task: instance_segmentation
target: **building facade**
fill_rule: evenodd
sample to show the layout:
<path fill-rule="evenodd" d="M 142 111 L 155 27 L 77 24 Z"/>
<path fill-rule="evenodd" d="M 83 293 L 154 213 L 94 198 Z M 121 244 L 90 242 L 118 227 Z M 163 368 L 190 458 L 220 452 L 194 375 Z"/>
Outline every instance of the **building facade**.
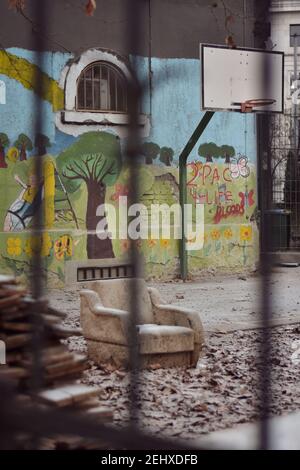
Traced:
<path fill-rule="evenodd" d="M 270 184 L 268 192 L 269 196 L 267 203 L 268 208 L 284 210 L 287 225 L 287 233 L 282 235 L 281 248 L 286 251 L 287 249 L 293 252 L 292 256 L 296 257 L 300 247 L 300 193 L 299 142 L 300 130 L 299 126 L 300 84 L 299 78 L 300 64 L 300 2 L 295 0 L 287 0 L 283 1 L 273 0 L 270 5 L 270 23 L 271 27 L 269 45 L 269 49 L 285 51 L 284 88 L 285 105 L 284 114 L 270 119 L 270 161 L 269 176 Z"/>
<path fill-rule="evenodd" d="M 139 116 L 139 124 L 144 143 L 140 154 L 141 201 L 147 208 L 154 204 L 173 204 L 178 202 L 179 192 L 178 156 L 201 119 L 199 42 L 223 44 L 231 35 L 238 46 L 251 47 L 262 44 L 266 29 L 261 2 L 231 0 L 225 5 L 209 1 L 151 0 L 143 2 L 140 40 L 132 50 L 127 47 L 129 0 L 98 1 L 94 16 L 86 17 L 82 8 L 86 2 L 46 0 L 47 28 L 41 32 L 34 16 L 34 1 L 27 0 L 24 12 L 9 10 L 6 2 L 1 2 L 0 13 L 2 18 L 0 60 L 0 177 L 2 193 L 0 208 L 0 271 L 13 272 L 22 278 L 27 276 L 35 251 L 40 248 L 50 286 L 64 285 L 66 267 L 78 262 L 93 263 L 126 258 L 130 239 L 100 240 L 94 233 L 101 218 L 97 213 L 97 207 L 105 202 L 115 206 L 118 215 L 120 197 L 129 194 L 129 172 L 123 157 L 128 135 L 128 112 L 126 86 L 134 69 L 145 90 Z M 239 270 L 253 268 L 258 258 L 257 197 L 257 141 L 255 116 L 235 113 L 217 113 L 188 160 L 188 202 L 204 204 L 204 218 L 203 249 L 188 252 L 190 274 L 207 269 Z M 138 248 L 144 261 L 146 277 L 167 279 L 178 275 L 179 243 L 173 238 L 138 240 Z M 39 237 L 33 237 L 30 230 L 35 211 L 40 204 L 44 208 L 45 232 Z M 35 156 L 43 157 L 43 176 L 39 182 L 32 169 Z M 39 134 L 35 135 L 36 104 L 42 109 L 44 126 Z M 36 53 L 38 35 L 43 37 L 44 49 L 41 56 Z M 113 222 L 107 214 L 108 231 Z M 44 84 L 40 88 L 35 76 Z"/>

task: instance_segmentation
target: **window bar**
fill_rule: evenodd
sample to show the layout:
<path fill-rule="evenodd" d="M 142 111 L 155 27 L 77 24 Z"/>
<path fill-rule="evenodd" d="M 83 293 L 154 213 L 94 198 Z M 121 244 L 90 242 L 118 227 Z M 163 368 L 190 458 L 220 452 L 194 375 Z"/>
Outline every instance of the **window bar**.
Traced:
<path fill-rule="evenodd" d="M 99 83 L 99 109 L 102 110 L 102 103 L 101 88 L 102 74 L 103 76 L 102 71 L 102 65 L 100 65 L 99 78 L 100 76 Z"/>
<path fill-rule="evenodd" d="M 100 63 L 99 66 L 99 85 L 98 83 L 99 89 L 99 98 L 98 107 L 98 111 L 101 111 L 101 73 L 102 73 L 101 69 L 102 67 Z"/>
<path fill-rule="evenodd" d="M 94 74 L 95 68 L 93 67 L 91 67 L 91 89 L 92 105 L 92 110 L 95 110 L 94 89 L 95 82 L 94 79 Z"/>
<path fill-rule="evenodd" d="M 84 109 L 88 108 L 87 107 L 86 96 L 86 76 L 85 71 L 83 76 L 84 82 Z"/>
<path fill-rule="evenodd" d="M 110 67 L 108 67 L 107 70 L 107 106 L 108 110 L 111 110 L 111 80 L 110 71 Z"/>
<path fill-rule="evenodd" d="M 117 111 L 119 110 L 118 105 L 118 78 L 115 74 L 115 110 Z"/>

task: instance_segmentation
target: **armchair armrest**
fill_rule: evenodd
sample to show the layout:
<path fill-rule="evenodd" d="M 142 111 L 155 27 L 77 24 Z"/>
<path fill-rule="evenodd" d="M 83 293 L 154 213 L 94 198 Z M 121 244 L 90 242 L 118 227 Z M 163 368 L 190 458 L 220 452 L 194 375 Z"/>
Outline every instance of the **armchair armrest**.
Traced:
<path fill-rule="evenodd" d="M 163 325 L 169 325 L 182 326 L 190 328 L 194 331 L 195 337 L 195 343 L 200 344 L 205 344 L 204 336 L 204 332 L 200 316 L 197 312 L 178 306 L 163 304 L 165 305 L 158 305 L 154 306 L 154 316 L 157 323 Z"/>
<path fill-rule="evenodd" d="M 197 312 L 189 309 L 174 305 L 168 304 L 164 302 L 160 295 L 158 290 L 154 288 L 147 288 L 152 302 L 155 321 L 155 323 L 162 325 L 169 325 L 182 326 L 190 328 L 194 331 L 195 335 L 195 343 L 200 344 L 204 344 L 204 332 L 200 316 Z"/>
<path fill-rule="evenodd" d="M 128 338 L 129 313 L 126 311 L 105 307 L 102 304 L 98 294 L 94 291 L 85 289 L 80 292 L 81 304 L 81 324 L 84 336 L 87 339 L 104 342 L 115 344 L 127 345 L 128 343 L 127 336 Z"/>

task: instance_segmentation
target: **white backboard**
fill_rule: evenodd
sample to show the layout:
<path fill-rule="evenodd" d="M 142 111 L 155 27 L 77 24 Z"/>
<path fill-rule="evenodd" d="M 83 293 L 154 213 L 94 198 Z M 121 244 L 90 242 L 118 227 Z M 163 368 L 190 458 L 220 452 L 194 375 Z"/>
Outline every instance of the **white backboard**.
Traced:
<path fill-rule="evenodd" d="M 253 108 L 253 112 L 265 112 L 282 113 L 284 109 L 283 77 L 284 75 L 284 52 L 275 52 L 253 49 L 238 48 L 232 49 L 225 46 L 220 46 L 201 44 L 200 49 L 201 70 L 202 78 L 202 109 L 214 111 L 241 111 L 241 103 L 254 99 L 267 99 L 276 100 L 274 103 L 266 106 L 257 106 Z"/>

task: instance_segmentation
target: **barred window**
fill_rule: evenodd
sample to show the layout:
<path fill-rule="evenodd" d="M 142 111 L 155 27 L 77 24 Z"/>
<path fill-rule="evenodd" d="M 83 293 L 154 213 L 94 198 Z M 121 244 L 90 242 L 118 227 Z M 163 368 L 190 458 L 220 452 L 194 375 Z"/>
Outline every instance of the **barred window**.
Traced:
<path fill-rule="evenodd" d="M 116 67 L 106 62 L 95 62 L 84 69 L 78 79 L 77 86 L 77 111 L 123 112 L 127 112 L 127 94 L 126 79 L 121 71 Z"/>

